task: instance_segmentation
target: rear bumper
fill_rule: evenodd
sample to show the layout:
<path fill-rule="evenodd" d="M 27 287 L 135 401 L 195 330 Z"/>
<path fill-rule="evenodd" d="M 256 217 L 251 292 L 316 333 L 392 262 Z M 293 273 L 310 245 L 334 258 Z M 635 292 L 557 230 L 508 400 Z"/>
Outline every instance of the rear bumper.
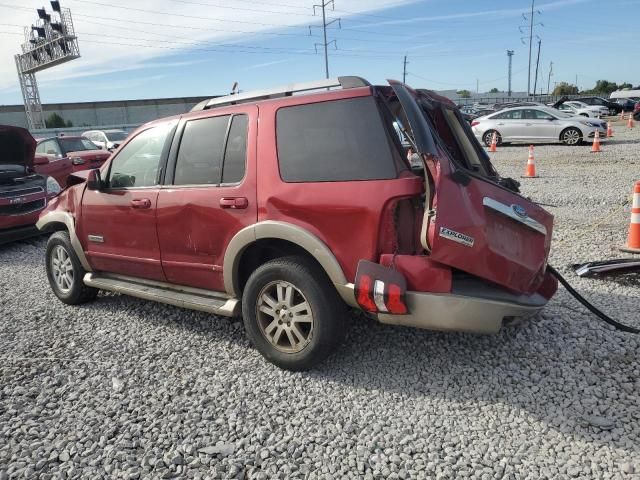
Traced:
<path fill-rule="evenodd" d="M 526 318 L 538 313 L 548 302 L 548 298 L 538 293 L 530 295 L 517 295 L 500 288 L 494 287 L 476 279 L 455 280 L 452 293 L 433 293 L 410 291 L 406 292 L 405 299 L 409 313 L 404 315 L 376 314 L 375 318 L 382 323 L 432 330 L 466 332 L 482 334 L 493 334 L 499 331 L 505 319 Z M 351 306 L 359 308 L 355 300 L 353 283 L 338 288 L 340 295 Z M 558 283 L 553 282 L 552 288 L 546 288 L 545 295 L 552 296 Z"/>
<path fill-rule="evenodd" d="M 36 227 L 35 225 L 29 225 L 27 226 L 15 227 L 13 228 L 0 230 L 0 245 L 23 239 L 32 237 L 37 236 L 42 234 Z"/>
<path fill-rule="evenodd" d="M 410 313 L 406 315 L 396 315 L 378 314 L 378 320 L 382 323 L 407 326 L 424 329 L 491 334 L 499 331 L 505 318 L 525 318 L 533 315 L 542 309 L 548 301 L 538 293 L 526 298 L 527 302 L 523 303 L 451 294 L 433 294 L 417 292 L 407 292 L 406 301 Z"/>

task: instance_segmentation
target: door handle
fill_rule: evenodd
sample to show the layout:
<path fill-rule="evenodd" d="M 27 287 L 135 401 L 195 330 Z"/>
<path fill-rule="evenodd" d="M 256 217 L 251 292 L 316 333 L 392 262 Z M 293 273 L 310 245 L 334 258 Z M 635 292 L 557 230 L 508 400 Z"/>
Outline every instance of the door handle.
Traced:
<path fill-rule="evenodd" d="M 131 203 L 130 203 L 133 208 L 140 209 L 147 209 L 151 207 L 151 200 L 146 198 L 142 198 L 144 199 L 135 199 L 131 200 Z"/>
<path fill-rule="evenodd" d="M 222 197 L 219 203 L 221 208 L 228 209 L 246 209 L 249 204 L 247 197 Z"/>

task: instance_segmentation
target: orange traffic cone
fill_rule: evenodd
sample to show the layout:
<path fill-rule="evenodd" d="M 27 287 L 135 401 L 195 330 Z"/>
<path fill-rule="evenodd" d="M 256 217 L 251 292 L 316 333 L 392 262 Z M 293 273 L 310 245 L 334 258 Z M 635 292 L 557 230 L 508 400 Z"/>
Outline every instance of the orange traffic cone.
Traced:
<path fill-rule="evenodd" d="M 611 124 L 611 122 L 607 122 L 607 137 L 610 138 L 614 136 L 613 130 Z"/>
<path fill-rule="evenodd" d="M 628 121 L 627 126 L 629 129 L 633 129 L 634 128 L 633 113 L 634 112 L 630 112 Z"/>
<path fill-rule="evenodd" d="M 495 132 L 493 132 L 492 139 L 489 150 L 489 152 L 496 152 L 497 150 L 497 133 Z"/>
<path fill-rule="evenodd" d="M 592 153 L 597 152 L 601 152 L 599 130 L 596 130 L 595 133 L 591 151 Z"/>
<path fill-rule="evenodd" d="M 529 148 L 529 152 L 526 170 L 524 177 L 531 178 L 537 178 L 535 165 L 534 154 L 534 146 L 530 144 Z"/>
<path fill-rule="evenodd" d="M 633 198 L 632 202 L 631 217 L 627 243 L 628 244 L 620 249 L 623 251 L 633 253 L 640 253 L 640 181 L 637 181 L 634 186 Z"/>

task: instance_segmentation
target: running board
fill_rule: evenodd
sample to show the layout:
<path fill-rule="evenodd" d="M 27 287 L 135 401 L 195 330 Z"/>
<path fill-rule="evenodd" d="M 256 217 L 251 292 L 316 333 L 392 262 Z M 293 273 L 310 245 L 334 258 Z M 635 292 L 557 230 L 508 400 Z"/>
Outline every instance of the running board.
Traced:
<path fill-rule="evenodd" d="M 236 316 L 240 310 L 240 301 L 223 293 L 143 279 L 119 275 L 99 273 L 86 273 L 83 279 L 84 283 L 88 286 L 153 301 L 224 316 Z"/>

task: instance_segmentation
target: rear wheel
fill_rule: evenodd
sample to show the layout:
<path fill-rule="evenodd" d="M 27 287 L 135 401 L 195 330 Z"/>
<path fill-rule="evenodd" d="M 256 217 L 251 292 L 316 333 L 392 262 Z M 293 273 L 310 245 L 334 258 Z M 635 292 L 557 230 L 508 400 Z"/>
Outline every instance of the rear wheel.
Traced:
<path fill-rule="evenodd" d="M 502 145 L 502 138 L 499 132 L 498 132 L 494 130 L 490 130 L 486 132 L 485 132 L 483 136 L 483 143 L 488 147 L 491 145 L 493 134 L 496 133 L 496 142 L 498 146 Z"/>
<path fill-rule="evenodd" d="M 582 142 L 582 134 L 580 130 L 574 127 L 570 127 L 564 130 L 563 130 L 560 136 L 560 140 L 567 145 L 573 146 L 578 145 Z"/>
<path fill-rule="evenodd" d="M 83 303 L 94 299 L 97 295 L 98 289 L 86 286 L 82 280 L 86 272 L 82 266 L 72 246 L 68 232 L 64 231 L 60 231 L 53 234 L 48 240 L 46 250 L 46 269 L 49 282 L 54 293 L 62 302 L 73 305 Z"/>
<path fill-rule="evenodd" d="M 323 271 L 311 262 L 302 257 L 286 257 L 273 260 L 264 264 L 254 271 L 247 281 L 242 298 L 243 318 L 246 332 L 253 345 L 267 360 L 284 369 L 291 370 L 307 370 L 322 361 L 340 345 L 344 337 L 345 306 Z"/>

